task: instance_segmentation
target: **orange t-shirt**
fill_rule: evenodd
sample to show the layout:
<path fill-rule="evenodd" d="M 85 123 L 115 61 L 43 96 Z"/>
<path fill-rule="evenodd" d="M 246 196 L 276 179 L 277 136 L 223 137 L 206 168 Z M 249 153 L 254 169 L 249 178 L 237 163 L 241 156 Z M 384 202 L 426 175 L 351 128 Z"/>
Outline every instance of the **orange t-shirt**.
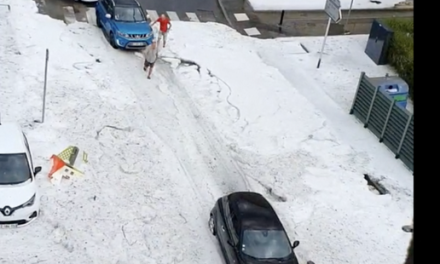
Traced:
<path fill-rule="evenodd" d="M 160 31 L 162 32 L 166 32 L 168 29 L 168 25 L 170 22 L 171 21 L 167 18 L 163 18 L 162 17 L 158 18 L 156 22 L 159 22 L 160 26 Z"/>

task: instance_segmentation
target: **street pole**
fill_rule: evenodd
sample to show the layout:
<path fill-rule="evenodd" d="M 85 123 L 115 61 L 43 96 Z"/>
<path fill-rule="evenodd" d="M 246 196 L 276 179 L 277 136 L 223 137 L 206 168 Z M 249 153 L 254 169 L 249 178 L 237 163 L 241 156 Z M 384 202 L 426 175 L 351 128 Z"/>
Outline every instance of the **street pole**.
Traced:
<path fill-rule="evenodd" d="M 46 96 L 47 80 L 47 72 L 49 56 L 49 49 L 46 49 L 45 69 L 44 78 L 44 84 L 43 101 L 42 114 L 42 118 L 41 123 L 44 123 L 45 115 Z"/>
<path fill-rule="evenodd" d="M 278 26 L 279 31 L 281 34 L 282 30 L 282 26 L 285 12 L 286 11 L 282 10 L 279 23 Z"/>
<path fill-rule="evenodd" d="M 349 33 L 349 31 L 346 31 L 346 28 L 348 25 L 351 13 L 354 2 L 354 0 L 351 0 L 350 6 L 349 9 L 347 16 L 346 23 L 345 21 L 344 28 L 344 33 Z"/>
<path fill-rule="evenodd" d="M 319 57 L 318 64 L 317 63 L 317 68 L 320 68 L 321 61 L 325 46 L 327 37 L 329 32 L 330 27 L 332 19 L 329 17 L 327 26 L 323 42 L 321 50 Z"/>

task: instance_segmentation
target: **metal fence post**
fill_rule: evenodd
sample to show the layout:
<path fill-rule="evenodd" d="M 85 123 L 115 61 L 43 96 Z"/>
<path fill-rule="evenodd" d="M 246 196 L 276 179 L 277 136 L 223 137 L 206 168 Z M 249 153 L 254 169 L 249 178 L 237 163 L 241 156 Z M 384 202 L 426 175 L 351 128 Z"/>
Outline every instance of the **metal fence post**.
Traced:
<path fill-rule="evenodd" d="M 368 124 L 371 114 L 374 104 L 377 94 L 379 90 L 379 85 L 375 90 L 371 101 L 367 115 L 364 126 L 364 128 L 367 128 L 368 126 Z"/>
<path fill-rule="evenodd" d="M 399 158 L 401 149 L 403 145 L 404 140 L 406 135 L 411 122 L 413 118 L 413 114 L 411 114 L 411 115 L 408 119 L 407 123 L 403 132 L 402 135 L 399 145 L 398 149 L 397 149 L 395 158 L 397 159 Z"/>
<path fill-rule="evenodd" d="M 282 10 L 279 23 L 278 25 L 278 29 L 280 33 L 282 32 L 282 28 L 285 12 L 285 10 Z"/>
<path fill-rule="evenodd" d="M 395 101 L 392 97 L 390 101 L 391 102 L 387 114 L 381 133 L 379 140 L 380 143 L 384 142 L 383 141 L 384 134 L 385 134 L 388 123 L 391 116 L 392 110 L 395 104 Z"/>
<path fill-rule="evenodd" d="M 347 17 L 346 21 L 343 28 L 344 29 L 344 33 L 348 33 L 349 31 L 346 30 L 347 24 L 348 26 L 349 21 L 353 6 L 354 0 L 351 0 L 351 1 Z"/>
<path fill-rule="evenodd" d="M 352 106 L 351 106 L 349 114 L 353 114 L 353 111 L 356 100 L 360 89 L 361 83 L 365 75 L 365 72 L 361 72 L 360 78 L 359 79 L 357 88 L 353 101 Z"/>
<path fill-rule="evenodd" d="M 42 115 L 41 123 L 44 123 L 45 115 L 46 96 L 47 80 L 47 73 L 48 65 L 49 55 L 49 51 L 50 50 L 46 49 L 45 67 L 44 80 L 44 87 L 43 98 Z"/>

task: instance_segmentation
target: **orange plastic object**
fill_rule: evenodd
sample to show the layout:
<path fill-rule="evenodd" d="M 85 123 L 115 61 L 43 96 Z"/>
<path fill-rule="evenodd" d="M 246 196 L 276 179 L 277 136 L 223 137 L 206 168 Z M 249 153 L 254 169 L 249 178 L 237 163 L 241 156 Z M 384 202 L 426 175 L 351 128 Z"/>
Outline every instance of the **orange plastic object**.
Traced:
<path fill-rule="evenodd" d="M 49 178 L 52 179 L 52 175 L 66 165 L 64 161 L 56 155 L 52 155 L 51 157 L 52 163 L 52 167 L 48 175 Z"/>

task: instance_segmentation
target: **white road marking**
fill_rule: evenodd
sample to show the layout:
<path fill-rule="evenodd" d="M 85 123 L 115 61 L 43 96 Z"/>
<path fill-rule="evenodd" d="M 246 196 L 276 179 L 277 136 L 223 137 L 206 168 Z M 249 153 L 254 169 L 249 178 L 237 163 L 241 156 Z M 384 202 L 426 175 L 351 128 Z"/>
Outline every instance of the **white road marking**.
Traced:
<path fill-rule="evenodd" d="M 152 22 L 157 20 L 159 18 L 158 14 L 156 10 L 146 10 L 147 14 L 149 15 L 150 19 Z"/>
<path fill-rule="evenodd" d="M 86 15 L 88 23 L 93 25 L 96 26 L 97 26 L 96 23 L 96 12 L 95 8 L 88 8 L 87 12 L 86 10 Z"/>
<path fill-rule="evenodd" d="M 262 34 L 258 31 L 258 29 L 254 27 L 252 28 L 247 28 L 243 30 L 245 31 L 247 35 L 252 36 L 258 35 Z"/>
<path fill-rule="evenodd" d="M 247 14 L 243 13 L 235 13 L 234 15 L 237 21 L 249 21 L 249 16 L 248 18 Z"/>
<path fill-rule="evenodd" d="M 190 21 L 195 22 L 200 22 L 200 21 L 195 13 L 189 12 L 186 13 L 186 14 L 188 17 Z"/>
<path fill-rule="evenodd" d="M 77 22 L 73 7 L 71 6 L 66 6 L 68 7 L 63 7 L 64 19 L 65 23 L 67 24 L 71 24 Z"/>
<path fill-rule="evenodd" d="M 171 11 L 167 11 L 167 14 L 170 19 L 170 20 L 175 21 L 180 21 L 180 20 L 176 12 Z"/>

